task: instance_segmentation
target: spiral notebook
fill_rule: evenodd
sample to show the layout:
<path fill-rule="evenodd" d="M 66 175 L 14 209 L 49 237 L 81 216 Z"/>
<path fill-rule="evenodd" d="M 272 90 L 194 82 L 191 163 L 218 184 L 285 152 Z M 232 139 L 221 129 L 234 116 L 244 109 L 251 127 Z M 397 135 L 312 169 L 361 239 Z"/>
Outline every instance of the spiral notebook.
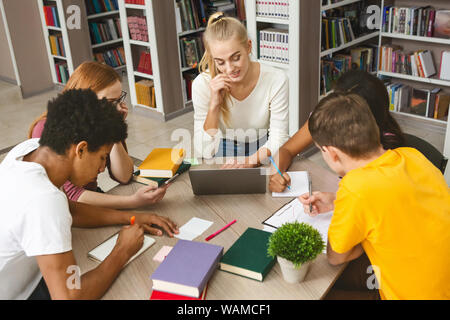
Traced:
<path fill-rule="evenodd" d="M 119 232 L 112 236 L 99 245 L 93 249 L 88 253 L 88 257 L 96 261 L 101 262 L 105 260 L 107 256 L 111 253 L 117 241 Z M 132 261 L 155 243 L 155 239 L 144 234 L 144 242 L 142 248 L 132 257 L 128 261 L 125 265 L 126 265 Z"/>

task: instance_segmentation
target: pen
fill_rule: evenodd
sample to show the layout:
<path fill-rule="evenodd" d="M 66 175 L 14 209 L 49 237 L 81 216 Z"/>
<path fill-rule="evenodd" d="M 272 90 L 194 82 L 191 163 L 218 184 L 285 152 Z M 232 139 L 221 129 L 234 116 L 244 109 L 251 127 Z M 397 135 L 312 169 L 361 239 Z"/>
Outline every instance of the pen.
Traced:
<path fill-rule="evenodd" d="M 309 198 L 313 197 L 312 196 L 312 182 L 311 177 L 309 172 L 308 172 L 309 188 Z M 312 204 L 310 201 L 309 208 L 310 213 L 312 213 Z"/>
<path fill-rule="evenodd" d="M 278 172 L 283 178 L 284 179 L 282 172 L 281 172 L 275 163 L 275 162 L 272 157 L 273 156 L 269 156 L 269 160 L 270 160 L 272 164 Z M 287 188 L 290 190 L 291 189 L 289 185 L 287 185 Z"/>
<path fill-rule="evenodd" d="M 135 220 L 135 216 L 132 216 L 130 219 L 130 225 L 134 225 Z"/>
<path fill-rule="evenodd" d="M 207 237 L 205 240 L 208 241 L 210 240 L 223 231 L 229 227 L 237 221 L 236 219 L 234 220 L 219 230 Z"/>

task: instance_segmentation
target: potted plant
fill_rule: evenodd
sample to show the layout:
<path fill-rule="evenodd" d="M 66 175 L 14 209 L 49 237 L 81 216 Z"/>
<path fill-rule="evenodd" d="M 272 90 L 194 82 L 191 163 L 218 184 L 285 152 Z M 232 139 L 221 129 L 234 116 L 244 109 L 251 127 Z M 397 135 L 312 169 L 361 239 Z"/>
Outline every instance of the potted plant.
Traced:
<path fill-rule="evenodd" d="M 268 250 L 268 254 L 273 257 L 277 256 L 277 260 L 280 265 L 283 277 L 287 282 L 291 283 L 302 282 L 309 268 L 310 262 L 316 258 L 323 250 L 325 245 L 319 232 L 314 228 L 308 224 L 304 223 L 295 222 L 293 223 L 286 223 L 276 230 L 269 238 Z"/>

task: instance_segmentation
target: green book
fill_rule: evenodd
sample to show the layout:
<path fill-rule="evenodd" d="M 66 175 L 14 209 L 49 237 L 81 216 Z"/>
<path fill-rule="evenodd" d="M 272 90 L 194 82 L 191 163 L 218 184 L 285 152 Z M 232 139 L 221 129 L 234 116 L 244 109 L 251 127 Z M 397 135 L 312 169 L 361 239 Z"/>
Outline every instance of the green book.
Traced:
<path fill-rule="evenodd" d="M 267 252 L 269 238 L 272 233 L 252 228 L 247 228 L 247 229 L 222 257 L 220 264 L 220 269 L 232 273 L 256 280 L 263 281 L 264 278 L 273 266 L 275 262 L 275 258 L 270 257 Z"/>

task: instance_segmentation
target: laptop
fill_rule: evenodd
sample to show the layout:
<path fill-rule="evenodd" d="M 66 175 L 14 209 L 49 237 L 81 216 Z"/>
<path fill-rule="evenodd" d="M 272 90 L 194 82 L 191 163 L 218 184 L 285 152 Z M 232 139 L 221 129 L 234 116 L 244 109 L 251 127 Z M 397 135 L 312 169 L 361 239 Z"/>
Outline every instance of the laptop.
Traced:
<path fill-rule="evenodd" d="M 196 195 L 225 194 L 241 194 L 262 193 L 266 193 L 266 168 L 248 168 L 226 169 L 219 169 L 221 168 L 216 166 L 210 167 L 197 166 L 191 168 L 189 171 L 189 175 L 193 192 Z"/>

